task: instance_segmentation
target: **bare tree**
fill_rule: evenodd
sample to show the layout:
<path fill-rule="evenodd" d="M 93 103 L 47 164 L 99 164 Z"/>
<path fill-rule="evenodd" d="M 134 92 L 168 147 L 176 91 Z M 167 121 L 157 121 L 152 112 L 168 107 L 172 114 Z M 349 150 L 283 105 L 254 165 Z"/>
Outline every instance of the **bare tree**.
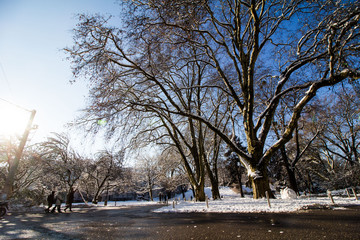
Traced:
<path fill-rule="evenodd" d="M 81 16 L 75 37 L 76 41 L 73 49 L 67 49 L 74 61 L 74 74 L 84 73 L 90 74 L 94 87 L 92 92 L 94 100 L 93 112 L 99 112 L 109 101 L 127 104 L 108 108 L 108 116 L 127 108 L 144 112 L 148 107 L 182 116 L 201 122 L 214 132 L 239 155 L 242 163 L 247 169 L 253 188 L 255 198 L 265 197 L 265 191 L 270 192 L 267 169 L 271 157 L 291 139 L 302 111 L 321 88 L 334 85 L 346 79 L 359 79 L 360 73 L 354 70 L 357 66 L 360 47 L 358 43 L 360 10 L 358 2 L 338 1 L 287 1 L 283 0 L 263 1 L 258 0 L 240 1 L 156 1 L 138 0 L 129 4 L 135 14 L 129 16 L 128 33 L 108 25 L 108 19 L 97 16 Z M 182 104 L 178 96 L 181 91 L 190 90 L 181 85 L 176 70 L 187 62 L 206 63 L 208 74 L 217 76 L 215 82 L 202 81 L 196 86 L 190 85 L 191 89 L 221 89 L 236 107 L 230 114 L 241 127 L 236 131 L 244 131 L 248 150 L 244 151 L 233 143 L 231 135 L 213 124 L 213 120 L 204 116 L 204 111 L 195 108 L 191 111 Z M 271 143 L 269 136 L 274 116 L 281 99 L 298 91 L 300 96 L 287 119 L 284 130 L 277 141 Z M 261 101 L 257 101 L 258 91 L 265 86 L 268 90 L 268 95 Z M 302 81 L 296 83 L 292 82 L 294 75 L 303 75 Z M 299 18 L 307 20 L 299 22 Z M 104 89 L 109 91 L 98 91 Z"/>
<path fill-rule="evenodd" d="M 93 198 L 92 202 L 97 204 L 99 196 L 101 195 L 103 191 L 109 188 L 109 181 L 113 181 L 121 176 L 121 171 L 124 159 L 124 153 L 125 152 L 121 151 L 117 153 L 113 153 L 108 150 L 104 150 L 98 152 L 95 157 L 96 157 L 95 161 L 89 163 L 87 167 L 87 173 L 88 177 L 87 178 L 93 185 L 94 190 L 92 194 Z"/>
<path fill-rule="evenodd" d="M 359 101 L 354 91 L 353 91 L 348 87 L 338 89 L 337 94 L 331 96 L 328 101 L 330 101 L 323 113 L 316 116 L 320 119 L 326 119 L 327 124 L 324 132 L 320 136 L 323 147 L 329 154 L 338 157 L 344 161 L 345 165 L 349 164 L 351 165 L 360 164 L 359 148 L 360 144 L 359 111 L 358 107 Z"/>
<path fill-rule="evenodd" d="M 68 136 L 64 134 L 53 133 L 54 137 L 49 137 L 47 141 L 40 143 L 41 154 L 40 156 L 43 160 L 43 170 L 45 175 L 49 175 L 55 179 L 58 182 L 53 184 L 57 185 L 57 186 L 70 191 L 81 177 L 85 169 L 84 159 L 70 147 L 70 140 Z"/>
<path fill-rule="evenodd" d="M 167 192 L 174 192 L 180 189 L 184 199 L 185 197 L 185 193 L 188 189 L 190 183 L 183 165 L 181 160 L 181 156 L 177 152 L 176 148 L 172 147 L 167 147 L 161 154 L 158 162 L 160 170 L 159 173 L 159 177 L 158 181 L 160 186 Z"/>
<path fill-rule="evenodd" d="M 326 122 L 324 129 L 319 136 L 317 143 L 318 149 L 317 161 L 323 167 L 313 173 L 328 181 L 331 187 L 347 187 L 358 184 L 358 175 L 360 170 L 359 155 L 359 148 L 360 144 L 359 133 L 359 111 L 358 106 L 359 100 L 356 94 L 348 84 L 343 85 L 334 89 L 335 93 L 330 95 L 320 103 L 324 106 L 322 111 L 318 111 L 316 115 L 313 116 L 316 121 Z"/>
<path fill-rule="evenodd" d="M 285 168 L 286 172 L 284 178 L 288 178 L 288 186 L 297 193 L 299 192 L 296 175 L 296 164 L 302 159 L 306 152 L 322 130 L 323 130 L 323 124 L 314 122 L 313 116 L 317 110 L 320 110 L 321 106 L 316 106 L 314 104 L 309 107 L 309 112 L 303 111 L 302 117 L 299 118 L 294 130 L 294 137 L 280 148 L 278 157 L 283 161 L 279 164 Z M 290 95 L 281 102 L 275 115 L 272 127 L 277 138 L 278 141 L 286 128 L 286 120 L 297 102 L 298 102 L 298 94 L 294 93 L 291 97 Z"/>
<path fill-rule="evenodd" d="M 33 147 L 26 147 L 23 152 L 22 157 L 22 161 L 20 161 L 15 175 L 14 180 L 12 187 L 12 200 L 19 201 L 23 203 L 26 202 L 34 205 L 38 204 L 43 201 L 44 193 L 44 189 L 42 165 L 42 161 L 38 154 L 37 149 Z M 2 141 L 0 145 L 0 183 L 4 185 L 6 177 L 9 171 L 9 166 L 18 148 L 18 144 L 10 140 L 8 141 Z"/>
<path fill-rule="evenodd" d="M 139 166 L 137 169 L 138 171 L 138 178 L 141 182 L 140 185 L 144 186 L 144 187 L 149 194 L 150 199 L 152 202 L 154 198 L 153 191 L 154 186 L 158 183 L 158 179 L 160 174 L 157 160 L 157 156 L 144 156 L 144 154 L 138 162 Z"/>

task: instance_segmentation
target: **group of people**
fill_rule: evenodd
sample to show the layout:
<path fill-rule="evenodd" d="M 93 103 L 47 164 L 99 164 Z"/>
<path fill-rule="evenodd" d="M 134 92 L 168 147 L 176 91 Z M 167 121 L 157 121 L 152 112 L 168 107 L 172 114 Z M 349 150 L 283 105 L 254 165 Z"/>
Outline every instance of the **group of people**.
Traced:
<path fill-rule="evenodd" d="M 63 199 L 60 193 L 57 193 L 55 196 L 55 191 L 52 191 L 50 195 L 49 194 L 47 198 L 48 206 L 49 207 L 45 210 L 48 214 L 49 212 L 54 213 L 57 209 L 58 213 L 62 213 L 61 209 L 61 205 L 63 201 Z M 64 211 L 65 213 L 68 208 L 72 213 L 72 204 L 74 200 L 74 195 L 75 191 L 72 187 L 66 197 L 66 205 L 64 209 Z M 52 207 L 55 203 L 55 205 L 52 209 Z"/>

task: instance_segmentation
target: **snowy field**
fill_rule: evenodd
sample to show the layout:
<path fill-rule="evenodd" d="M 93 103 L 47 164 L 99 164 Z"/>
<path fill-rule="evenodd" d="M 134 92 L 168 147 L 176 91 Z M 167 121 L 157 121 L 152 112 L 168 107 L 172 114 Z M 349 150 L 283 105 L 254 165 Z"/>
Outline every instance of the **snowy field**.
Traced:
<path fill-rule="evenodd" d="M 260 212 L 292 212 L 307 208 L 308 207 L 319 207 L 323 206 L 341 210 L 344 206 L 356 205 L 360 205 L 360 201 L 357 201 L 354 196 L 353 198 L 334 196 L 333 199 L 336 205 L 333 205 L 329 197 L 312 197 L 302 196 L 295 199 L 282 199 L 280 195 L 276 195 L 276 199 L 270 199 L 270 208 L 266 199 L 253 199 L 251 195 L 246 195 L 245 198 L 241 198 L 239 194 L 234 192 L 230 187 L 220 187 L 220 195 L 222 196 L 222 200 L 209 200 L 207 206 L 206 202 L 199 202 L 189 201 L 192 195 L 192 191 L 186 192 L 185 196 L 187 201 L 183 200 L 181 195 L 176 196 L 177 201 L 170 199 L 167 206 L 154 210 L 154 212 L 211 212 L 226 213 L 235 212 L 239 213 Z M 158 204 L 159 199 L 155 198 L 153 202 L 143 201 L 108 202 L 107 207 L 136 206 Z M 206 195 L 211 199 L 211 188 L 206 188 L 205 191 Z M 97 206 L 104 206 L 104 202 L 100 202 Z M 343 195 L 347 195 L 344 192 Z"/>
<path fill-rule="evenodd" d="M 333 205 L 329 197 L 308 197 L 304 196 L 293 199 L 281 199 L 280 195 L 276 196 L 277 199 L 270 199 L 270 208 L 266 199 L 254 199 L 249 195 L 242 198 L 236 193 L 229 188 L 220 188 L 220 195 L 222 196 L 222 200 L 215 200 L 217 201 L 209 200 L 208 203 L 208 208 L 206 202 L 179 201 L 175 204 L 171 201 L 168 206 L 155 210 L 155 212 L 218 212 L 222 213 L 239 212 L 245 213 L 254 212 L 292 212 L 300 210 L 310 206 L 325 206 L 334 207 L 334 209 L 344 208 L 342 206 L 355 205 L 360 205 L 360 201 L 356 201 L 355 197 L 348 198 L 334 196 L 333 198 L 336 205 Z M 211 188 L 206 188 L 206 194 L 211 198 Z M 186 198 L 189 199 L 191 192 L 187 192 Z"/>
<path fill-rule="evenodd" d="M 153 212 L 197 212 L 230 213 L 252 213 L 267 212 L 271 213 L 282 212 L 294 212 L 302 209 L 306 209 L 310 207 L 319 208 L 325 207 L 335 209 L 342 209 L 346 206 L 360 206 L 360 200 L 356 200 L 353 194 L 351 198 L 347 197 L 334 196 L 333 198 L 335 205 L 332 202 L 329 197 L 317 197 L 301 196 L 294 199 L 282 199 L 280 195 L 276 195 L 276 199 L 270 199 L 270 208 L 266 199 L 253 199 L 251 195 L 246 195 L 245 198 L 241 198 L 239 194 L 227 187 L 221 187 L 220 190 L 221 200 L 211 200 L 211 188 L 205 188 L 205 193 L 210 199 L 207 204 L 206 202 L 199 202 L 189 201 L 192 195 L 192 191 L 188 191 L 185 195 L 186 199 L 184 200 L 181 195 L 175 196 L 176 202 L 172 199 L 169 200 L 168 205 L 155 210 Z M 98 207 L 115 208 L 133 206 L 137 206 L 154 205 L 159 204 L 159 199 L 155 197 L 154 201 L 109 201 L 106 207 L 103 202 L 99 202 L 97 205 L 90 203 L 85 204 L 83 203 L 77 203 L 73 204 L 75 209 L 78 207 Z M 26 209 L 29 211 L 43 211 L 44 206 L 40 206 L 32 209 Z M 344 196 L 346 195 L 344 191 L 338 191 L 333 193 L 333 195 L 339 195 L 339 192 Z M 14 205 L 12 211 L 21 211 L 25 209 L 17 209 Z M 62 210 L 66 205 L 62 204 Z"/>

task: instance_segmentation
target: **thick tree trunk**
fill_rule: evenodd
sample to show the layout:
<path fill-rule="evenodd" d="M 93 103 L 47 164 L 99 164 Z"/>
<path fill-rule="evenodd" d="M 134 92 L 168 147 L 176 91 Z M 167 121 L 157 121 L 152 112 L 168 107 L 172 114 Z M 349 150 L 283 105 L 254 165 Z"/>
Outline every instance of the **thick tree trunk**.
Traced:
<path fill-rule="evenodd" d="M 214 200 L 219 199 L 221 199 L 220 196 L 218 181 L 211 181 L 212 189 L 212 196 Z"/>
<path fill-rule="evenodd" d="M 205 162 L 205 165 L 208 175 L 209 178 L 211 183 L 212 191 L 212 196 L 214 200 L 219 199 L 220 199 L 219 187 L 218 180 L 216 176 L 211 169 L 209 164 L 206 160 Z"/>
<path fill-rule="evenodd" d="M 205 185 L 205 180 L 203 174 L 198 181 L 191 181 L 192 190 L 193 192 L 193 196 L 194 196 L 196 201 L 205 201 L 205 193 L 204 189 Z M 189 179 L 192 180 L 194 179 Z"/>
<path fill-rule="evenodd" d="M 297 193 L 299 193 L 299 191 L 296 179 L 295 172 L 288 166 L 286 166 L 286 168 L 288 175 L 289 180 L 290 188 L 296 192 Z"/>
<path fill-rule="evenodd" d="M 204 175 L 202 175 L 198 182 L 199 183 L 194 186 L 195 197 L 196 201 L 205 201 L 205 192 L 204 188 L 205 186 L 205 182 Z"/>
<path fill-rule="evenodd" d="M 266 192 L 268 192 L 270 198 L 275 198 L 270 188 L 268 176 L 266 169 L 266 167 L 264 171 L 264 169 L 257 169 L 256 171 L 254 170 L 253 169 L 252 174 L 249 175 L 249 180 L 251 181 L 253 192 L 253 198 L 256 199 L 262 198 L 266 197 Z"/>
<path fill-rule="evenodd" d="M 195 197 L 196 201 L 205 201 L 205 194 L 204 187 L 198 187 L 194 189 L 195 191 Z"/>
<path fill-rule="evenodd" d="M 254 179 L 251 177 L 250 177 L 252 185 L 253 191 L 253 197 L 254 199 L 265 198 L 266 196 L 266 192 L 268 192 L 270 198 L 275 198 L 275 197 L 271 191 L 270 187 L 269 186 L 269 182 L 267 177 L 260 178 Z"/>

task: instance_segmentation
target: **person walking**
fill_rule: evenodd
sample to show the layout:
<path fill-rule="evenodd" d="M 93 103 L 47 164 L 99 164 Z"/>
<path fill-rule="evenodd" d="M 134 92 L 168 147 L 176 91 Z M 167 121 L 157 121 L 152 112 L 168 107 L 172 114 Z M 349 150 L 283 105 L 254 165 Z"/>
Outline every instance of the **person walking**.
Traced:
<path fill-rule="evenodd" d="M 68 208 L 69 208 L 70 212 L 72 212 L 72 204 L 74 200 L 74 194 L 75 192 L 73 188 L 70 188 L 69 192 L 66 199 L 66 206 L 64 210 L 65 213 Z"/>
<path fill-rule="evenodd" d="M 61 204 L 63 200 L 60 193 L 58 193 L 55 198 L 55 205 L 51 212 L 54 213 L 55 211 L 56 208 L 58 212 L 58 213 L 62 213 L 61 208 Z"/>
<path fill-rule="evenodd" d="M 48 208 L 45 210 L 48 214 L 50 211 L 50 209 L 55 202 L 55 191 L 52 191 L 50 195 L 49 194 L 47 198 Z"/>

